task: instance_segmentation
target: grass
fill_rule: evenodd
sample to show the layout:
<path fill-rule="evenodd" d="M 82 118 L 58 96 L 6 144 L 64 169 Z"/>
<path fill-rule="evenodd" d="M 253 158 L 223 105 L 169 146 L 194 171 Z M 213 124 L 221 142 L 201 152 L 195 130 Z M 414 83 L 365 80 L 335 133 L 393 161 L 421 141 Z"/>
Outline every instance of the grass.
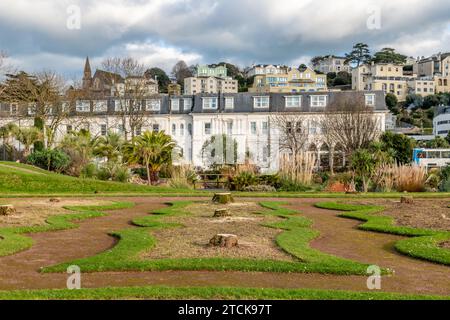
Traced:
<path fill-rule="evenodd" d="M 72 290 L 62 289 L 50 290 L 0 291 L 0 300 L 102 300 L 135 299 L 171 300 L 184 299 L 239 300 L 450 300 L 449 296 L 415 295 L 402 294 L 396 293 L 374 292 L 358 292 L 335 290 L 303 289 L 271 289 L 249 288 L 223 288 L 201 287 L 180 288 L 170 287 L 124 287 L 122 288 L 107 288 Z"/>
<path fill-rule="evenodd" d="M 50 216 L 46 220 L 46 224 L 41 226 L 21 227 L 10 227 L 0 228 L 0 256 L 7 256 L 30 248 L 33 244 L 33 240 L 23 234 L 64 230 L 79 227 L 72 221 L 80 221 L 105 215 L 103 211 L 113 210 L 127 208 L 134 206 L 134 203 L 128 202 L 117 202 L 111 205 L 95 206 L 68 206 L 63 208 L 68 210 L 77 212 L 79 213 Z"/>
<path fill-rule="evenodd" d="M 277 243 L 281 248 L 295 257 L 299 262 L 268 260 L 213 258 L 167 259 L 144 260 L 139 257 L 140 253 L 152 249 L 156 244 L 156 240 L 150 233 L 157 229 L 181 226 L 175 223 L 165 223 L 161 218 L 165 216 L 185 215 L 190 214 L 185 209 L 192 201 L 182 201 L 180 202 L 172 202 L 170 207 L 155 211 L 153 215 L 136 219 L 132 222 L 141 228 L 130 228 L 111 234 L 121 240 L 113 249 L 95 256 L 45 268 L 42 272 L 63 272 L 71 265 L 78 265 L 84 272 L 119 271 L 152 271 L 175 270 L 247 271 L 272 272 L 298 272 L 366 275 L 368 265 L 362 264 L 348 260 L 335 257 L 310 248 L 308 243 L 319 234 L 311 229 L 311 222 L 305 218 L 292 216 L 298 212 L 280 206 L 284 203 L 265 202 L 261 205 L 269 210 L 260 213 L 283 217 L 283 222 L 266 225 L 270 227 L 286 230 L 277 237 Z"/>
<path fill-rule="evenodd" d="M 88 196 L 92 197 L 100 195 L 107 196 L 146 196 L 150 194 L 157 196 L 172 196 L 199 197 L 203 196 L 212 197 L 213 192 L 202 190 L 178 189 L 166 187 L 154 187 L 88 179 L 82 179 L 49 172 L 42 169 L 20 163 L 0 161 L 0 198 L 21 197 L 67 197 Z M 394 198 L 398 198 L 404 194 L 398 193 L 372 193 L 356 195 L 348 195 L 344 193 L 332 193 L 310 192 L 299 193 L 295 192 L 276 192 L 266 193 L 234 192 L 235 197 L 285 198 Z M 439 198 L 450 197 L 450 193 L 415 193 L 413 197 L 420 198 Z"/>
<path fill-rule="evenodd" d="M 391 217 L 379 215 L 374 215 L 381 212 L 385 209 L 380 206 L 375 206 L 355 205 L 332 202 L 317 203 L 315 207 L 332 210 L 344 211 L 345 213 L 340 214 L 341 217 L 354 219 L 366 222 L 358 227 L 363 230 L 405 236 L 410 238 L 398 241 L 395 245 L 395 249 L 401 253 L 412 257 L 450 266 L 450 250 L 441 247 L 438 245 L 450 239 L 450 232 L 400 226 L 395 226 L 395 220 Z"/>

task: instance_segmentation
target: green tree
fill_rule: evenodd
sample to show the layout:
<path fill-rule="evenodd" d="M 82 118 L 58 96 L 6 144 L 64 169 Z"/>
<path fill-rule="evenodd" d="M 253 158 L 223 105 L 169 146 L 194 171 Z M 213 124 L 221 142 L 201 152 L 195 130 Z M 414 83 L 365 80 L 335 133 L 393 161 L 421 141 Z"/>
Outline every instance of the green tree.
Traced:
<path fill-rule="evenodd" d="M 446 148 L 450 148 L 450 146 L 449 142 L 445 139 L 438 136 L 436 138 L 430 141 L 427 141 L 425 144 L 426 148 L 437 149 Z"/>
<path fill-rule="evenodd" d="M 406 97 L 406 106 L 410 106 L 412 104 L 418 108 L 422 108 L 424 101 L 423 97 L 421 95 L 415 94 L 408 94 Z"/>
<path fill-rule="evenodd" d="M 340 73 L 339 71 L 335 78 L 333 84 L 334 86 L 351 85 L 352 83 L 352 78 L 351 74 L 345 71 L 341 71 Z"/>
<path fill-rule="evenodd" d="M 368 192 L 370 180 L 376 168 L 376 165 L 372 154 L 370 151 L 363 149 L 359 149 L 352 155 L 351 162 L 351 166 L 354 171 L 356 175 L 362 179 L 363 189 L 364 192 Z"/>
<path fill-rule="evenodd" d="M 124 146 L 124 153 L 125 161 L 130 164 L 135 164 L 142 165 L 147 169 L 148 185 L 156 184 L 159 179 L 159 172 L 164 165 L 170 165 L 172 162 L 172 153 L 177 144 L 172 140 L 171 136 L 167 135 L 163 132 L 154 132 L 146 131 L 140 136 L 135 137 L 132 141 Z"/>
<path fill-rule="evenodd" d="M 436 95 L 428 95 L 430 96 L 426 96 L 424 99 L 422 107 L 424 109 L 428 109 L 434 107 L 439 106 L 440 102 L 440 100 L 438 96 Z"/>
<path fill-rule="evenodd" d="M 169 84 L 170 84 L 170 80 L 168 76 L 165 71 L 160 68 L 156 67 L 153 67 L 145 71 L 145 76 L 150 79 L 154 79 L 156 78 L 158 82 L 159 90 L 162 93 L 168 93 L 167 89 Z"/>
<path fill-rule="evenodd" d="M 386 104 L 388 108 L 392 113 L 397 114 L 398 114 L 398 110 L 399 112 L 397 105 L 398 105 L 398 101 L 397 97 L 393 94 L 391 93 L 387 93 L 385 98 Z"/>
<path fill-rule="evenodd" d="M 383 48 L 382 50 L 374 54 L 373 61 L 376 63 L 384 63 L 401 64 L 405 64 L 406 62 L 407 56 L 395 52 L 395 49 L 391 48 Z"/>
<path fill-rule="evenodd" d="M 372 58 L 368 45 L 363 43 L 358 43 L 353 46 L 353 47 L 352 51 L 350 53 L 346 54 L 346 62 L 355 64 L 357 68 L 358 67 L 363 64 L 370 62 Z"/>
<path fill-rule="evenodd" d="M 16 124 L 12 123 L 8 123 L 0 128 L 0 135 L 2 139 L 3 159 L 4 160 L 11 159 L 12 157 L 13 146 L 12 145 L 12 140 L 15 136 L 16 131 L 17 132 L 18 128 Z"/>
<path fill-rule="evenodd" d="M 38 141 L 42 141 L 43 137 L 42 133 L 38 128 L 34 127 L 29 127 L 31 128 L 19 128 L 17 131 L 15 135 L 17 140 L 23 145 L 24 149 L 23 154 L 24 158 L 28 157 L 30 153 L 31 147 L 34 144 Z"/>
<path fill-rule="evenodd" d="M 87 166 L 93 157 L 93 153 L 97 139 L 93 139 L 90 132 L 87 130 L 81 130 L 79 131 L 73 131 L 65 135 L 63 139 L 60 144 L 60 148 L 71 158 L 70 172 L 72 175 L 79 176 L 83 168 Z"/>
<path fill-rule="evenodd" d="M 117 162 L 120 160 L 122 147 L 124 143 L 124 141 L 121 135 L 113 132 L 108 132 L 107 136 L 102 136 L 96 139 L 93 151 L 94 155 L 99 157 L 106 158 L 108 162 Z"/>
<path fill-rule="evenodd" d="M 394 151 L 394 159 L 400 164 L 408 164 L 412 162 L 413 151 L 416 141 L 402 134 L 398 134 L 388 131 L 381 136 L 380 140 L 385 146 L 385 150 L 390 149 Z"/>

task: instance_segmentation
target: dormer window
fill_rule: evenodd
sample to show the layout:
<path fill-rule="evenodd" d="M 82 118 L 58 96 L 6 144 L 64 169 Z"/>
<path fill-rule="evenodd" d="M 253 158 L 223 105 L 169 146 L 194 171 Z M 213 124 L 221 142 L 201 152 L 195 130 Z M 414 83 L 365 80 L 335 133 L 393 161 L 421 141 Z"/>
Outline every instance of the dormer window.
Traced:
<path fill-rule="evenodd" d="M 77 101 L 76 102 L 76 111 L 79 112 L 90 112 L 90 101 L 88 100 L 79 100 Z"/>
<path fill-rule="evenodd" d="M 171 110 L 174 111 L 179 111 L 180 109 L 180 100 L 178 99 L 171 99 Z"/>
<path fill-rule="evenodd" d="M 234 97 L 225 97 L 225 109 L 230 110 L 234 109 Z"/>
<path fill-rule="evenodd" d="M 325 95 L 315 95 L 311 96 L 311 107 L 326 107 L 327 103 L 327 98 L 329 98 Z"/>
<path fill-rule="evenodd" d="M 254 97 L 254 108 L 269 108 L 270 104 L 270 97 L 268 96 L 261 96 L 259 97 Z"/>
<path fill-rule="evenodd" d="M 288 108 L 297 108 L 301 107 L 301 96 L 286 96 L 285 99 L 285 107 Z"/>
<path fill-rule="evenodd" d="M 94 112 L 107 112 L 107 101 L 105 100 L 99 100 L 94 102 Z"/>
<path fill-rule="evenodd" d="M 366 106 L 375 106 L 375 94 L 366 94 L 365 97 L 365 102 Z"/>
<path fill-rule="evenodd" d="M 191 110 L 192 108 L 192 99 L 190 98 L 185 98 L 184 101 L 184 110 Z"/>
<path fill-rule="evenodd" d="M 149 111 L 160 111 L 161 107 L 161 100 L 157 99 L 149 99 L 151 100 L 146 100 L 146 110 Z"/>
<path fill-rule="evenodd" d="M 217 103 L 218 99 L 217 97 L 206 97 L 204 98 L 203 99 L 203 109 L 206 110 L 216 110 L 218 105 Z"/>

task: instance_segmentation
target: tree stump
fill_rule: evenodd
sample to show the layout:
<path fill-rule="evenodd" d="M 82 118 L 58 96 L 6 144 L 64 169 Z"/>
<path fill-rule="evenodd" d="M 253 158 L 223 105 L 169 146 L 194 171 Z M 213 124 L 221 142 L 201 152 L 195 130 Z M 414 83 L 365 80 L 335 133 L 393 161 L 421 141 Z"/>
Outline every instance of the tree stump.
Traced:
<path fill-rule="evenodd" d="M 227 204 L 234 202 L 234 200 L 231 194 L 232 193 L 218 193 L 216 194 L 215 194 L 212 200 L 214 203 Z"/>
<path fill-rule="evenodd" d="M 16 210 L 13 205 L 0 205 L 0 215 L 1 215 L 5 216 L 14 214 L 16 211 Z"/>
<path fill-rule="evenodd" d="M 414 204 L 414 198 L 410 196 L 404 196 L 402 197 L 401 198 L 401 203 L 404 204 Z"/>
<path fill-rule="evenodd" d="M 214 217 L 227 217 L 231 216 L 231 215 L 228 209 L 217 209 L 216 211 L 215 209 Z"/>
<path fill-rule="evenodd" d="M 52 203 L 58 203 L 61 201 L 59 199 L 55 198 L 51 198 L 49 201 Z"/>
<path fill-rule="evenodd" d="M 238 238 L 236 235 L 228 234 L 218 234 L 210 240 L 210 244 L 213 246 L 226 248 L 230 248 L 238 246 Z"/>

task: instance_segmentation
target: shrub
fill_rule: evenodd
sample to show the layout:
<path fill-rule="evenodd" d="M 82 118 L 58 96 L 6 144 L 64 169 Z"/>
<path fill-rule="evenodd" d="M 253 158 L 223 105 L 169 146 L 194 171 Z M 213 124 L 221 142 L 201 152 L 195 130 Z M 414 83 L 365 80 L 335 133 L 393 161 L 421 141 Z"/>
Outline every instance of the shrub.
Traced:
<path fill-rule="evenodd" d="M 111 172 L 108 168 L 104 167 L 100 167 L 96 174 L 96 175 L 99 180 L 106 181 L 111 180 L 112 177 Z"/>
<path fill-rule="evenodd" d="M 118 167 L 117 167 L 114 173 L 113 180 L 113 181 L 125 183 L 129 181 L 131 178 L 131 173 L 129 169 L 125 166 L 120 166 Z"/>
<path fill-rule="evenodd" d="M 169 185 L 173 188 L 182 189 L 191 189 L 195 183 L 198 179 L 197 175 L 195 171 L 191 166 L 187 165 L 183 165 L 181 166 L 173 166 L 170 171 L 171 177 L 169 181 Z"/>
<path fill-rule="evenodd" d="M 304 192 L 312 190 L 310 189 L 312 188 L 301 183 L 288 179 L 284 179 L 282 178 L 281 182 L 281 186 L 279 189 L 279 191 L 288 192 Z"/>
<path fill-rule="evenodd" d="M 248 186 L 243 189 L 243 191 L 250 192 L 276 192 L 276 190 L 273 186 L 265 185 L 254 185 L 252 186 Z"/>
<path fill-rule="evenodd" d="M 448 179 L 443 181 L 442 181 L 439 188 L 439 191 L 444 192 L 450 192 L 450 179 Z"/>
<path fill-rule="evenodd" d="M 82 168 L 80 175 L 81 178 L 89 179 L 94 178 L 96 177 L 97 171 L 96 165 L 94 163 L 90 163 L 88 164 Z"/>
<path fill-rule="evenodd" d="M 259 176 L 259 184 L 261 185 L 265 185 L 270 186 L 276 189 L 282 188 L 281 187 L 282 185 L 280 176 L 276 174 L 274 175 L 263 175 Z"/>
<path fill-rule="evenodd" d="M 387 191 L 390 189 L 394 189 L 399 192 L 420 192 L 424 191 L 427 179 L 427 175 L 425 169 L 421 167 L 417 166 L 401 165 L 394 164 L 392 165 L 386 165 L 382 166 L 378 169 L 379 175 L 376 180 L 379 189 L 383 189 Z"/>
<path fill-rule="evenodd" d="M 231 178 L 230 177 L 230 182 L 229 184 L 230 190 L 241 191 L 243 191 L 245 187 L 251 186 L 253 185 L 257 185 L 258 181 L 258 179 L 256 175 L 252 173 L 248 172 L 242 172 L 237 175 Z"/>
<path fill-rule="evenodd" d="M 71 159 L 66 153 L 61 150 L 57 149 L 45 149 L 33 152 L 27 159 L 28 163 L 46 170 L 60 172 L 67 168 L 70 163 Z"/>

